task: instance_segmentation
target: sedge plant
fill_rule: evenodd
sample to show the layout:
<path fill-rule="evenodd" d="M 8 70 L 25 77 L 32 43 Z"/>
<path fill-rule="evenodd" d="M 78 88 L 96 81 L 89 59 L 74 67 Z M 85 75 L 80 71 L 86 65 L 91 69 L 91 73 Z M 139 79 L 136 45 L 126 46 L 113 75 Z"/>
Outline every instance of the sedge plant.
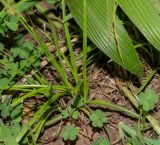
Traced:
<path fill-rule="evenodd" d="M 22 143 L 27 136 L 31 135 L 33 140 L 33 144 L 35 144 L 39 138 L 40 134 L 45 126 L 53 124 L 61 120 L 71 116 L 72 119 L 77 119 L 79 115 L 79 111 L 84 109 L 88 110 L 89 114 L 88 115 L 94 127 L 97 127 L 95 122 L 99 121 L 98 127 L 102 127 L 107 121 L 106 116 L 105 118 L 104 113 L 99 110 L 94 112 L 90 109 L 88 109 L 90 104 L 92 104 L 100 106 L 104 106 L 108 108 L 122 113 L 136 119 L 140 119 L 138 114 L 118 105 L 106 101 L 100 100 L 89 100 L 88 94 L 89 90 L 89 84 L 87 80 L 87 63 L 89 59 L 87 57 L 87 53 L 89 49 L 87 43 L 88 30 L 87 23 L 87 4 L 86 0 L 83 0 L 82 5 L 83 9 L 82 20 L 83 45 L 82 46 L 83 50 L 79 57 L 82 61 L 82 72 L 79 71 L 79 67 L 77 63 L 77 59 L 75 55 L 71 40 L 71 34 L 69 31 L 69 24 L 68 17 L 71 18 L 71 14 L 66 15 L 66 5 L 65 0 L 62 0 L 62 14 L 63 18 L 62 22 L 65 34 L 65 38 L 69 54 L 67 56 L 63 53 L 59 44 L 59 39 L 57 35 L 55 24 L 53 20 L 42 12 L 42 14 L 46 17 L 47 21 L 47 25 L 51 32 L 50 43 L 52 45 L 54 44 L 56 48 L 56 53 L 52 54 L 49 50 L 49 46 L 45 42 L 36 30 L 38 29 L 32 22 L 32 21 L 23 15 L 22 10 L 16 9 L 27 2 L 26 0 L 15 3 L 13 0 L 10 5 L 3 0 L 1 1 L 4 6 L 4 10 L 11 9 L 13 10 L 13 13 L 17 18 L 20 23 L 27 31 L 33 38 L 37 44 L 37 51 L 41 51 L 51 65 L 55 70 L 60 79 L 57 84 L 53 84 L 48 81 L 39 70 L 36 70 L 34 76 L 39 83 L 39 84 L 34 83 L 22 84 L 17 83 L 12 85 L 10 83 L 26 65 L 30 62 L 32 57 L 34 58 L 36 54 L 30 58 L 12 75 L 7 83 L 1 88 L 1 92 L 9 91 L 14 92 L 19 92 L 19 97 L 15 100 L 10 101 L 9 106 L 13 109 L 15 108 L 27 99 L 36 98 L 42 95 L 45 101 L 42 105 L 39 105 L 37 111 L 28 123 L 22 127 L 21 132 L 20 130 L 15 138 L 15 143 Z M 79 130 L 74 124 L 64 126 L 64 135 L 63 133 L 64 140 L 76 140 Z M 69 98 L 71 102 L 68 107 L 63 110 L 60 104 L 60 98 Z M 40 11 L 40 12 L 44 10 L 40 5 L 36 3 Z M 68 73 L 70 73 L 73 79 L 71 82 Z M 51 116 L 54 112 L 58 113 L 51 118 Z M 99 142 L 103 141 L 105 139 L 101 138 Z M 65 133 L 69 128 L 69 132 L 67 134 Z M 69 107 L 71 111 L 66 111 Z M 64 113 L 68 117 L 64 118 Z M 96 114 L 100 112 L 100 116 Z M 2 125 L 3 129 L 5 127 Z"/>

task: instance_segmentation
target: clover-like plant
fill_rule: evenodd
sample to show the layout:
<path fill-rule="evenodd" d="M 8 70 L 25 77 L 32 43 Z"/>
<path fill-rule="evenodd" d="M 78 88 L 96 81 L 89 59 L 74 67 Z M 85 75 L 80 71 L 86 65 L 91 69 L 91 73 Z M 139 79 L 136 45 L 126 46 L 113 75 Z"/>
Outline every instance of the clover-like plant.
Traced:
<path fill-rule="evenodd" d="M 66 119 L 70 116 L 74 119 L 76 119 L 74 120 L 78 119 L 79 115 L 79 110 L 78 112 L 75 108 L 71 108 L 70 106 L 68 107 L 64 110 L 62 110 L 62 115 L 64 119 Z"/>
<path fill-rule="evenodd" d="M 72 141 L 76 140 L 77 136 L 79 132 L 79 129 L 77 128 L 73 125 L 68 125 L 64 126 L 64 127 L 62 135 L 64 140 L 67 141 L 69 140 Z"/>
<path fill-rule="evenodd" d="M 141 92 L 139 95 L 139 103 L 138 101 L 139 105 L 140 106 L 141 106 L 143 110 L 147 112 L 153 110 L 155 108 L 155 104 L 156 104 L 159 98 L 151 88 L 147 88 L 145 92 Z"/>
<path fill-rule="evenodd" d="M 104 124 L 107 123 L 107 119 L 104 112 L 103 112 L 99 109 L 98 109 L 92 113 L 89 117 L 92 123 L 93 128 L 94 127 L 98 127 L 99 128 L 103 127 Z"/>

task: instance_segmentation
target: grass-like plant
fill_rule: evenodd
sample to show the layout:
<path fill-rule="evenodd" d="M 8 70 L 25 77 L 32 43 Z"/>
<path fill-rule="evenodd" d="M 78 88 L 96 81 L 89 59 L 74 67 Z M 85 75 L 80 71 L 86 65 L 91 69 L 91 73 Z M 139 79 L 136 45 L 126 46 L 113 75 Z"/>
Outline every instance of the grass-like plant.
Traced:
<path fill-rule="evenodd" d="M 4 6 L 0 15 L 6 11 L 6 14 L 4 26 L 6 31 L 2 31 L 4 36 L 7 31 L 16 31 L 20 25 L 30 34 L 37 44 L 34 48 L 31 42 L 24 43 L 17 47 L 11 48 L 11 56 L 18 59 L 23 62 L 20 66 L 9 70 L 13 72 L 6 78 L 1 80 L 3 84 L 0 81 L 0 90 L 2 94 L 7 94 L 7 99 L 2 95 L 2 105 L 0 105 L 1 115 L 3 117 L 2 121 L 8 117 L 13 123 L 17 119 L 19 124 L 20 124 L 22 113 L 22 104 L 26 99 L 35 98 L 39 96 L 43 96 L 44 100 L 43 104 L 39 105 L 37 110 L 32 118 L 26 125 L 17 127 L 19 131 L 12 133 L 7 133 L 10 131 L 5 123 L 0 124 L 0 137 L 2 138 L 2 142 L 8 145 L 10 144 L 9 140 L 14 140 L 14 144 L 21 144 L 28 142 L 27 138 L 29 135 L 32 139 L 32 144 L 36 144 L 37 141 L 44 127 L 53 124 L 62 119 L 67 120 L 68 118 L 72 120 L 71 124 L 65 126 L 62 135 L 65 141 L 71 141 L 76 140 L 79 130 L 75 125 L 74 121 L 78 119 L 80 115 L 80 111 L 85 109 L 90 120 L 93 126 L 104 129 L 107 122 L 107 119 L 104 113 L 100 110 L 93 111 L 88 105 L 94 105 L 103 106 L 124 114 L 135 119 L 147 118 L 152 125 L 154 129 L 158 134 L 160 133 L 159 126 L 156 119 L 152 116 L 147 114 L 149 110 L 154 108 L 158 98 L 153 92 L 149 95 L 149 102 L 152 95 L 156 96 L 156 100 L 153 100 L 152 106 L 150 108 L 146 108 L 144 102 L 148 101 L 143 92 L 140 96 L 142 100 L 138 101 L 137 96 L 133 96 L 127 88 L 123 87 L 120 89 L 127 95 L 135 107 L 140 110 L 140 115 L 116 104 L 102 100 L 90 100 L 88 95 L 89 89 L 89 84 L 87 78 L 87 73 L 88 53 L 90 48 L 87 44 L 87 39 L 90 38 L 93 43 L 97 46 L 114 61 L 139 77 L 142 73 L 141 66 L 133 44 L 122 23 L 116 14 L 118 4 L 129 17 L 133 13 L 129 10 L 131 9 L 135 10 L 133 6 L 128 10 L 129 0 L 124 3 L 120 0 L 69 0 L 67 4 L 64 0 L 61 1 L 62 14 L 63 20 L 60 22 L 64 30 L 68 54 L 67 55 L 63 53 L 59 45 L 59 41 L 54 20 L 52 18 L 45 14 L 43 7 L 36 1 L 30 2 L 26 0 L 20 1 L 16 3 L 13 1 L 9 1 L 1 0 L 1 2 Z M 37 8 L 46 19 L 47 27 L 51 31 L 51 36 L 49 36 L 50 44 L 55 45 L 56 51 L 54 54 L 50 52 L 49 47 L 38 32 L 39 29 L 35 26 L 31 20 L 24 16 L 22 12 L 35 4 Z M 81 71 L 79 68 L 72 44 L 69 23 L 69 19 L 73 16 L 81 28 L 83 37 L 82 52 L 78 57 L 82 62 Z M 51 84 L 36 67 L 38 66 L 36 62 L 37 55 L 45 57 L 50 64 L 50 67 L 54 68 L 59 78 L 58 82 L 54 84 Z M 36 80 L 28 80 L 26 84 L 15 83 L 15 77 L 21 73 L 24 75 L 30 66 L 34 66 L 35 70 L 34 76 Z M 144 24 L 139 17 L 131 17 L 131 18 L 135 24 L 142 32 L 149 42 L 158 48 L 158 41 L 151 36 L 151 29 L 148 33 L 139 26 L 140 21 Z M 70 100 L 70 102 L 66 108 L 62 108 L 60 101 L 61 98 L 66 98 Z M 103 143 L 108 144 L 108 142 L 103 136 L 93 143 L 94 144 Z M 12 95 L 9 95 L 5 92 L 15 92 L 20 95 L 14 99 Z M 150 17 L 156 15 L 156 12 L 150 7 L 151 14 L 147 13 Z M 5 47 L 0 43 L 0 52 L 5 53 Z M 66 15 L 66 5 L 68 4 L 71 14 Z M 148 31 L 151 25 L 145 20 L 145 27 Z M 125 131 L 126 126 L 121 125 L 121 129 Z M 142 85 L 140 92 L 147 86 Z M 142 5 L 144 1 L 136 0 Z M 151 2 L 146 2 L 145 6 L 151 4 Z M 133 3 L 134 6 L 139 7 L 136 3 Z M 1 63 L 7 64 L 5 61 L 1 61 Z M 154 31 L 155 31 L 159 24 L 157 24 Z M 17 18 L 13 21 L 13 16 Z M 154 18 L 153 23 L 157 21 Z M 71 82 L 70 76 L 73 78 Z M 137 135 L 133 132 L 137 139 Z M 6 135 L 8 139 L 4 139 Z M 142 12 L 138 9 L 141 13 L 143 17 Z M 59 2 L 56 0 L 55 3 Z"/>

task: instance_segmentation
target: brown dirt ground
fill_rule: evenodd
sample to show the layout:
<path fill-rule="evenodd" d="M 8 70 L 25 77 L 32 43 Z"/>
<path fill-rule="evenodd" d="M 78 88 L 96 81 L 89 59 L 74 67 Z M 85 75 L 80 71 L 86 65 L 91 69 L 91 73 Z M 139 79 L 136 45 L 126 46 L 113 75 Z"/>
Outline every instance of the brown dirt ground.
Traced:
<path fill-rule="evenodd" d="M 115 112 L 107 109 L 104 107 L 90 106 L 93 108 L 101 108 L 105 113 L 106 111 L 106 115 L 108 118 L 107 131 L 108 135 L 102 130 L 96 130 L 91 127 L 91 125 L 88 119 L 85 114 L 81 111 L 81 118 L 76 123 L 76 124 L 80 129 L 80 134 L 78 135 L 78 139 L 72 144 L 79 145 L 85 144 L 86 145 L 91 145 L 91 141 L 95 140 L 102 134 L 106 136 L 106 138 L 110 140 L 111 145 L 122 145 L 122 144 L 119 138 L 118 123 L 121 122 L 127 123 L 128 125 L 132 126 L 136 125 L 137 121 L 137 120 L 134 119 L 126 116 L 120 113 Z M 101 65 L 96 65 L 95 67 L 88 72 L 88 79 L 90 83 L 90 87 L 89 96 L 90 99 L 96 99 L 109 101 L 124 107 L 130 110 L 134 111 L 133 107 L 123 94 L 118 88 L 115 80 L 116 76 L 114 76 L 110 73 L 108 73 L 107 68 L 107 66 Z M 46 144 L 47 145 L 68 145 L 68 143 L 64 143 L 62 137 L 55 138 L 53 135 L 56 130 L 63 128 L 63 124 L 67 123 L 63 121 L 55 125 L 45 129 L 39 141 L 40 141 L 40 145 Z M 160 92 L 160 88 L 159 90 L 160 85 L 159 78 L 160 80 L 160 76 L 157 72 L 150 83 L 149 82 L 149 87 L 153 88 L 158 95 Z M 155 116 L 160 119 L 160 102 L 159 102 L 156 109 Z M 149 137 L 155 136 L 154 135 L 154 133 L 150 130 L 149 130 L 144 134 Z M 148 70 L 144 72 L 146 77 L 151 71 L 148 66 Z M 145 80 L 145 77 L 140 80 L 143 81 Z"/>
<path fill-rule="evenodd" d="M 109 101 L 124 107 L 130 110 L 134 111 L 133 107 L 124 95 L 118 88 L 116 80 L 117 76 L 114 75 L 115 72 L 111 72 L 110 67 L 109 69 L 108 65 L 104 62 L 100 64 L 97 63 L 93 68 L 89 68 L 88 73 L 88 79 L 90 84 L 89 97 L 90 99 L 94 99 L 103 100 Z M 79 145 L 91 145 L 91 141 L 93 141 L 97 139 L 101 134 L 105 134 L 106 138 L 110 140 L 111 145 L 122 145 L 120 140 L 119 137 L 118 124 L 119 122 L 123 122 L 133 126 L 137 123 L 137 120 L 133 119 L 122 114 L 117 112 L 112 111 L 103 107 L 98 107 L 93 105 L 92 108 L 101 108 L 105 113 L 106 111 L 106 115 L 108 118 L 108 122 L 106 126 L 107 131 L 107 135 L 103 130 L 96 130 L 92 128 L 89 120 L 85 113 L 82 111 L 79 119 L 76 123 L 77 127 L 81 128 L 80 129 L 80 133 L 75 143 L 72 144 Z M 59 130 L 62 130 L 64 124 L 69 123 L 67 122 L 62 121 L 54 125 L 44 129 L 44 131 L 39 139 L 38 144 L 41 145 L 68 145 L 71 143 L 65 143 L 60 135 L 59 137 L 53 135 Z M 160 76 L 157 72 L 149 84 L 149 88 L 150 87 L 154 89 L 156 93 L 160 95 Z M 149 66 L 145 66 L 144 69 L 145 75 L 144 77 L 140 79 L 140 83 L 144 81 L 147 75 L 151 73 L 151 69 Z M 45 73 L 46 71 L 46 76 L 49 80 L 53 80 L 55 74 L 53 73 L 54 71 L 50 72 L 47 68 L 44 72 Z M 160 101 L 157 105 L 156 111 L 154 113 L 156 118 L 160 120 Z M 145 135 L 151 137 L 155 134 L 150 130 L 148 131 L 147 131 Z M 34 116 L 34 111 L 32 111 L 30 116 Z M 136 81 L 133 78 L 133 84 L 136 84 Z M 30 37 L 26 36 L 26 39 L 30 40 Z M 125 79 L 121 81 L 125 83 Z M 134 86 L 136 89 L 136 85 Z M 40 102 L 37 103 L 41 103 L 41 100 Z M 33 102 L 35 101 L 30 101 Z"/>

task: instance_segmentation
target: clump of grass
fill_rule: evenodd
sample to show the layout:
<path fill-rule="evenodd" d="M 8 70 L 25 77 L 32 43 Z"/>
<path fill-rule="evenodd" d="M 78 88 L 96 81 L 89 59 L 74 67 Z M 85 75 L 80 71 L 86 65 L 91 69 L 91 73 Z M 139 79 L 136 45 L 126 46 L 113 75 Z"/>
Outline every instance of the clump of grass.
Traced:
<path fill-rule="evenodd" d="M 0 132 L 3 128 L 4 132 L 0 136 L 0 141 L 7 145 L 9 145 L 11 139 L 13 144 L 23 144 L 32 142 L 32 144 L 36 144 L 41 133 L 45 127 L 61 121 L 62 119 L 67 122 L 69 120 L 69 124 L 65 125 L 61 135 L 66 142 L 70 142 L 76 140 L 80 130 L 75 122 L 80 118 L 81 111 L 85 110 L 86 114 L 94 128 L 98 128 L 104 130 L 106 133 L 107 119 L 105 113 L 98 109 L 98 110 L 93 111 L 90 106 L 91 105 L 103 106 L 107 108 L 124 114 L 140 121 L 144 118 L 147 118 L 152 125 L 155 131 L 160 134 L 159 126 L 156 119 L 148 113 L 154 108 L 158 98 L 154 92 L 150 90 L 149 99 L 146 98 L 147 92 L 141 94 L 142 98 L 139 100 L 137 94 L 133 95 L 125 86 L 119 88 L 122 90 L 140 113 L 139 114 L 113 103 L 102 100 L 90 100 L 88 95 L 89 89 L 89 84 L 87 78 L 87 65 L 90 60 L 88 57 L 88 53 L 90 49 L 87 43 L 88 26 L 87 23 L 87 0 L 82 0 L 82 43 L 82 54 L 81 52 L 77 58 L 82 60 L 81 72 L 79 68 L 71 40 L 72 36 L 70 32 L 69 22 L 68 18 L 72 18 L 71 14 L 66 15 L 66 4 L 65 0 L 62 0 L 61 4 L 62 12 L 62 21 L 60 22 L 64 30 L 68 54 L 63 53 L 59 44 L 59 38 L 56 29 L 56 25 L 53 18 L 47 16 L 40 3 L 36 2 L 21 1 L 16 3 L 11 0 L 9 4 L 3 0 L 1 2 L 4 6 L 0 15 L 2 17 L 2 13 L 6 11 L 6 17 L 10 19 L 14 16 L 16 20 L 6 22 L 4 26 L 8 29 L 2 33 L 7 36 L 7 30 L 9 34 L 13 31 L 19 32 L 18 27 L 21 25 L 32 37 L 36 43 L 36 45 L 29 42 L 24 43 L 22 42 L 10 49 L 10 55 L 0 62 L 6 67 L 2 67 L 4 72 L 1 79 L 0 86 L 2 96 L 0 106 L 2 121 L 0 124 Z M 51 32 L 51 37 L 44 33 L 49 39 L 51 45 L 55 45 L 56 53 L 51 53 L 49 47 L 38 32 L 38 28 L 31 20 L 24 16 L 22 12 L 27 8 L 31 7 L 35 5 L 46 19 L 47 27 Z M 33 97 L 37 99 L 40 95 L 44 99 L 44 103 L 39 104 L 33 117 L 25 125 L 21 126 L 22 120 L 23 102 Z M 37 63 L 37 57 L 40 63 L 40 57 L 45 57 L 50 64 L 50 67 L 54 68 L 59 79 L 55 84 L 49 82 L 40 71 L 40 64 Z M 138 136 L 135 131 L 124 124 L 120 124 L 121 136 L 123 140 L 126 132 L 131 138 L 132 142 L 141 142 L 142 136 Z M 98 140 L 92 143 L 94 144 L 92 145 L 100 143 L 109 144 L 107 140 L 101 135 Z M 28 79 L 25 75 L 27 73 L 34 68 L 33 79 Z M 69 100 L 67 103 L 67 107 L 63 107 L 60 102 L 62 98 Z M 7 56 L 4 45 L 0 43 L 0 52 Z M 146 86 L 151 77 L 149 77 L 139 90 L 139 94 Z M 23 84 L 16 80 L 18 78 L 22 78 L 26 77 L 26 81 Z M 10 120 L 12 130 L 10 130 L 5 120 Z M 144 137 L 144 143 L 149 142 L 149 140 Z M 22 64 L 17 67 L 17 63 L 16 59 Z M 10 70 L 11 74 L 4 77 Z M 150 105 L 146 107 L 145 101 Z M 138 128 L 139 133 L 143 131 Z M 71 82 L 70 76 L 73 78 Z M 61 133 L 57 132 L 57 136 Z M 150 97 L 154 95 L 154 98 Z M 7 66 L 12 64 L 12 66 Z M 128 132 L 132 130 L 131 133 Z M 146 101 L 153 101 L 149 102 Z"/>

